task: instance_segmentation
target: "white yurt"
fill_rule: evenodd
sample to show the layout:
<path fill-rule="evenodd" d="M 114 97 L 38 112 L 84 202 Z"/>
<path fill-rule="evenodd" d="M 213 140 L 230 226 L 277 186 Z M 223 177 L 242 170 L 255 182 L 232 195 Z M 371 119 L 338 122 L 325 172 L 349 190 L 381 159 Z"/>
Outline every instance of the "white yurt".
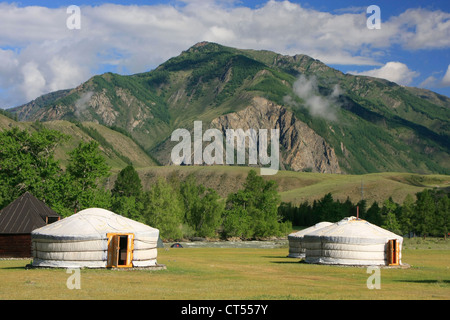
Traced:
<path fill-rule="evenodd" d="M 401 265 L 401 251 L 403 238 L 389 231 L 372 224 L 364 220 L 353 217 L 347 217 L 338 222 L 307 234 L 304 237 L 304 245 L 306 250 L 305 257 L 305 262 L 310 263 L 348 265 Z"/>
<path fill-rule="evenodd" d="M 296 232 L 292 233 L 288 235 L 289 251 L 288 257 L 295 258 L 305 258 L 304 236 L 309 233 L 316 231 L 332 224 L 331 222 L 321 222 L 312 226 Z"/>
<path fill-rule="evenodd" d="M 116 267 L 148 267 L 157 265 L 157 245 L 159 237 L 159 230 L 119 215 L 107 210 L 99 208 L 89 208 L 54 223 L 35 230 L 31 234 L 33 257 L 33 266 L 40 267 L 51 267 L 74 268 L 84 267 L 91 268 Z"/>

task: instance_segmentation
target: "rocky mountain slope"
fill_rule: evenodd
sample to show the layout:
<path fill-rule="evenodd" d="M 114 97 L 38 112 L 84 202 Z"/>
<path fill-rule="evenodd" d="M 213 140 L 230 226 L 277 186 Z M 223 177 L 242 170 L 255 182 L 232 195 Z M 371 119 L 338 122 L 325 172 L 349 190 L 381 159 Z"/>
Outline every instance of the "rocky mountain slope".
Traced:
<path fill-rule="evenodd" d="M 150 154 L 162 164 L 170 164 L 170 154 L 174 144 L 170 139 L 172 132 L 179 127 L 192 130 L 194 121 L 203 121 L 203 130 L 214 127 L 223 130 L 227 128 L 280 128 L 281 167 L 289 170 L 335 173 L 361 173 L 391 171 L 427 173 L 450 173 L 450 156 L 450 98 L 426 90 L 404 87 L 382 79 L 344 74 L 306 55 L 286 56 L 268 51 L 244 50 L 226 47 L 213 43 L 203 42 L 197 44 L 149 72 L 128 76 L 108 73 L 94 77 L 76 88 L 49 94 L 27 104 L 10 110 L 22 121 L 36 121 L 65 120 L 96 123 L 125 130 Z"/>
<path fill-rule="evenodd" d="M 303 122 L 297 119 L 292 112 L 262 97 L 254 97 L 249 106 L 238 112 L 232 113 L 218 117 L 211 122 L 213 128 L 217 128 L 224 132 L 228 128 L 242 128 L 244 131 L 253 128 L 275 128 L 280 130 L 280 144 L 283 149 L 280 159 L 285 168 L 291 169 L 295 171 L 301 171 L 308 170 L 325 173 L 341 173 L 338 161 L 333 148 L 320 136 L 316 133 Z"/>

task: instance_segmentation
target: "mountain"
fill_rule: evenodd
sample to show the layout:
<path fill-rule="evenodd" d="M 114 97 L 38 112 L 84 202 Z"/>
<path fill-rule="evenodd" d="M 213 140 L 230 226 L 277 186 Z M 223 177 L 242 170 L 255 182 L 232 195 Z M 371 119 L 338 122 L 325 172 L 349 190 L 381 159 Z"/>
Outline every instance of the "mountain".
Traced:
<path fill-rule="evenodd" d="M 8 129 L 12 127 L 18 127 L 22 130 L 26 130 L 30 132 L 39 130 L 43 127 L 61 132 L 69 136 L 69 140 L 58 145 L 55 151 L 55 158 L 60 161 L 61 165 L 65 167 L 69 158 L 68 152 L 76 148 L 80 141 L 89 141 L 94 140 L 99 143 L 99 148 L 113 172 L 117 172 L 129 164 L 132 164 L 136 167 L 145 167 L 156 166 L 157 164 L 131 137 L 123 133 L 93 122 L 75 123 L 63 120 L 58 120 L 43 122 L 18 122 L 0 114 L 0 130 Z"/>
<path fill-rule="evenodd" d="M 48 94 L 24 105 L 9 110 L 21 121 L 45 121 L 63 120 L 95 123 L 124 130 L 162 165 L 171 164 L 170 153 L 177 142 L 171 142 L 171 133 L 180 127 L 193 131 L 194 121 L 202 121 L 203 129 L 216 128 L 224 132 L 228 128 L 255 129 L 276 128 L 280 129 L 280 146 L 281 168 L 297 171 L 356 174 L 388 171 L 449 174 L 450 170 L 450 98 L 423 89 L 404 87 L 383 79 L 345 74 L 305 55 L 288 56 L 261 50 L 242 50 L 202 41 L 151 71 L 127 76 L 110 73 L 95 76 L 76 88 Z"/>

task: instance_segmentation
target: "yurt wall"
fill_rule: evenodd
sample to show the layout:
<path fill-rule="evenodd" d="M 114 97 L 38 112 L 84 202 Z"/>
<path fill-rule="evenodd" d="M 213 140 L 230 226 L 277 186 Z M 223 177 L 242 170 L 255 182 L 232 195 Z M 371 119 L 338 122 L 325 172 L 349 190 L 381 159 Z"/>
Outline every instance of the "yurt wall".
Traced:
<path fill-rule="evenodd" d="M 327 226 L 333 224 L 329 222 L 321 222 L 312 226 L 296 232 L 292 233 L 288 235 L 289 251 L 288 257 L 295 258 L 304 258 L 306 250 L 304 246 L 304 236 L 309 233 L 318 230 Z"/>
<path fill-rule="evenodd" d="M 389 231 L 372 224 L 364 220 L 353 217 L 349 217 L 329 226 L 308 234 L 304 236 L 304 245 L 306 249 L 305 260 L 308 263 L 331 264 L 354 265 L 401 265 L 401 250 L 403 238 Z"/>

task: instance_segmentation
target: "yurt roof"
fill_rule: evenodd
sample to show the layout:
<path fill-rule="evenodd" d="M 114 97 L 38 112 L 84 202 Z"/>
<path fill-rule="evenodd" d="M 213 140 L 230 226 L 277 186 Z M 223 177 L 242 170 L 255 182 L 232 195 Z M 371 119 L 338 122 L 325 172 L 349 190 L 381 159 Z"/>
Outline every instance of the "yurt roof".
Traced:
<path fill-rule="evenodd" d="M 358 244 L 367 243 L 383 243 L 390 239 L 404 240 L 401 236 L 363 220 L 352 216 L 345 218 L 340 221 L 315 231 L 309 233 L 304 237 L 310 239 L 319 238 L 323 241 L 346 243 L 360 243 Z"/>
<path fill-rule="evenodd" d="M 81 239 L 85 240 L 90 239 L 105 239 L 108 233 L 133 233 L 136 235 L 155 236 L 159 236 L 159 230 L 144 224 L 122 216 L 105 209 L 97 208 L 90 208 L 81 211 L 73 215 L 51 224 L 35 230 L 31 233 L 33 238 L 44 238 L 55 239 L 76 240 Z"/>
<path fill-rule="evenodd" d="M 323 228 L 333 224 L 331 222 L 327 222 L 323 221 L 325 222 L 320 222 L 312 226 L 290 234 L 289 233 L 288 238 L 300 238 L 304 236 L 304 235 Z"/>

